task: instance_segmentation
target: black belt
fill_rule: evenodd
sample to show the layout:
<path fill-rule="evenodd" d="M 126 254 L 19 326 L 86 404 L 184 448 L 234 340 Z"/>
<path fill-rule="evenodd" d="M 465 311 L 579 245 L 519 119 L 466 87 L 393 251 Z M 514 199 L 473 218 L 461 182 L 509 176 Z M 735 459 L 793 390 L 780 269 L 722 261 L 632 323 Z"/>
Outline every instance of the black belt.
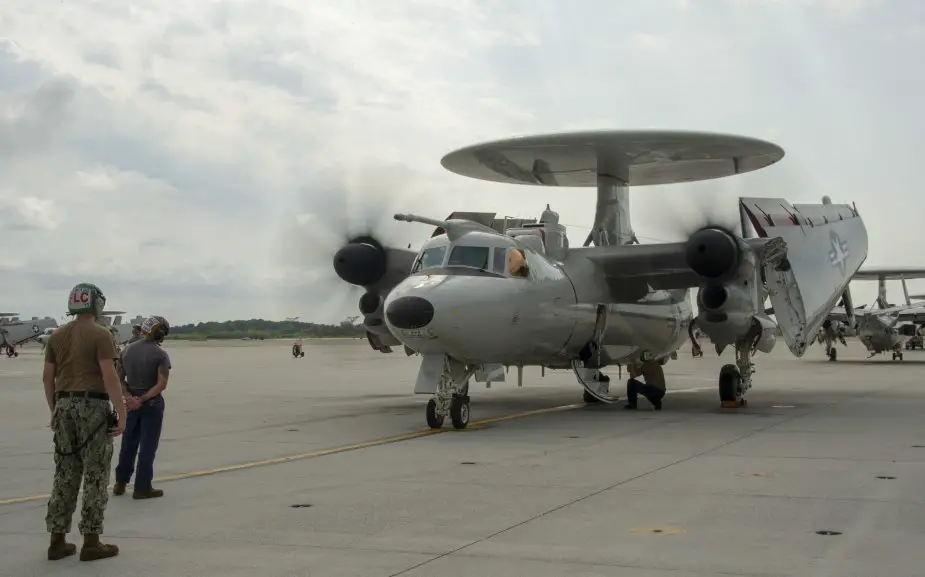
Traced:
<path fill-rule="evenodd" d="M 75 398 L 83 397 L 104 400 L 109 400 L 109 395 L 106 393 L 83 391 L 62 391 L 55 394 L 59 398 Z"/>

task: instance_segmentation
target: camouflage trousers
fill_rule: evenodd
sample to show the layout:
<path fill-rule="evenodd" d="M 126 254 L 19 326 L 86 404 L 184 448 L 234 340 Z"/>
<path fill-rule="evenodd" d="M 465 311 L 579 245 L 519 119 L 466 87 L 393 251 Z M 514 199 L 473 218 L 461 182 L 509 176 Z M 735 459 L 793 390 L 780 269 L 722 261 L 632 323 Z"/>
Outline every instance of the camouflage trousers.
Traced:
<path fill-rule="evenodd" d="M 67 397 L 57 399 L 52 419 L 55 447 L 55 470 L 53 486 L 47 507 L 46 524 L 49 533 L 69 533 L 82 481 L 84 491 L 79 529 L 81 534 L 102 534 L 104 514 L 108 501 L 108 489 L 113 448 L 113 440 L 107 433 L 105 421 L 110 405 L 109 401 L 100 399 Z M 58 454 L 74 452 L 84 441 L 88 442 L 73 455 Z"/>

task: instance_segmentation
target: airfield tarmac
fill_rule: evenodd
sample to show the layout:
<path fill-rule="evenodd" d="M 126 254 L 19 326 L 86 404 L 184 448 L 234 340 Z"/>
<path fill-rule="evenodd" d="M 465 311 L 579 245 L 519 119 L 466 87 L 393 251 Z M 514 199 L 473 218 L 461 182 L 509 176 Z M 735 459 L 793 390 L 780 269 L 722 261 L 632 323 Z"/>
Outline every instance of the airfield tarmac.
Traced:
<path fill-rule="evenodd" d="M 523 388 L 517 389 L 514 369 L 509 383 L 471 384 L 472 420 L 469 430 L 431 433 L 424 424 L 424 397 L 411 394 L 419 360 L 401 353 L 378 354 L 362 340 L 307 341 L 305 359 L 291 359 L 289 341 L 166 344 L 173 362 L 164 432 L 155 466 L 164 498 L 134 502 L 129 495 L 109 498 L 104 540 L 120 545 L 119 557 L 88 563 L 46 560 L 45 506 L 53 469 L 51 435 L 42 391 L 39 347 L 25 347 L 18 359 L 0 358 L 0 474 L 0 575 L 14 577 L 54 575 L 213 576 L 582 576 L 660 577 L 761 576 L 913 577 L 925 575 L 925 352 L 907 352 L 901 364 L 880 357 L 867 361 L 858 342 L 839 349 L 839 362 L 826 363 L 819 345 L 795 360 L 781 341 L 773 355 L 757 355 L 758 371 L 747 409 L 719 409 L 715 375 L 732 354 L 692 359 L 688 346 L 666 368 L 670 392 L 663 411 L 654 413 L 643 399 L 637 412 L 623 411 L 622 404 L 585 406 L 571 374 L 526 369 Z M 79 545 L 77 508 L 71 540 Z"/>

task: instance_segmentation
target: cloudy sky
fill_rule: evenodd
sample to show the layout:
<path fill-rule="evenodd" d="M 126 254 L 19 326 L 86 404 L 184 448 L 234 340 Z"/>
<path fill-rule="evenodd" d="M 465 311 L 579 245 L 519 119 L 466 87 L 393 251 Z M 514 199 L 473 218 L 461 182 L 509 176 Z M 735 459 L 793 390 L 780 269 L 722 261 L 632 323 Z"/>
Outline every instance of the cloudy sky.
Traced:
<path fill-rule="evenodd" d="M 330 264 L 332 240 L 369 219 L 382 218 L 377 226 L 397 242 L 419 246 L 430 230 L 387 218 L 397 210 L 443 217 L 454 209 L 536 217 L 549 201 L 580 244 L 593 215 L 591 189 L 539 189 L 467 180 L 444 171 L 438 161 L 447 151 L 479 141 L 529 133 L 585 128 L 666 128 L 731 132 L 772 140 L 788 151 L 782 163 L 752 174 L 709 183 L 640 188 L 631 199 L 634 227 L 643 241 L 676 240 L 683 206 L 703 206 L 694 196 L 734 214 L 737 194 L 815 202 L 826 193 L 837 202 L 857 202 L 871 235 L 868 265 L 923 265 L 921 224 L 925 206 L 916 178 L 925 144 L 925 84 L 919 59 L 925 52 L 925 3 L 902 0 L 402 0 L 285 0 L 186 2 L 99 0 L 4 0 L 0 18 L 0 212 L 2 296 L 1 308 L 38 316 L 63 314 L 68 288 L 83 279 L 100 284 L 113 307 L 141 314 L 160 312 L 177 322 L 259 317 L 335 321 L 355 311 L 357 294 L 335 279 Z M 859 303 L 873 300 L 873 283 L 855 283 Z M 659 212 L 666 205 L 682 207 L 669 216 Z"/>

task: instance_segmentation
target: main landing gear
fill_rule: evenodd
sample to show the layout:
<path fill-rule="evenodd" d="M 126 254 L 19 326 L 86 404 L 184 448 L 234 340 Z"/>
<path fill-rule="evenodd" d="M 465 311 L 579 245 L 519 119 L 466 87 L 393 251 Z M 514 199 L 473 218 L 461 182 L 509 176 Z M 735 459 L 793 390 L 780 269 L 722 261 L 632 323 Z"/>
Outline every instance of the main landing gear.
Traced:
<path fill-rule="evenodd" d="M 718 387 L 722 408 L 734 408 L 747 406 L 747 402 L 744 396 L 745 392 L 752 387 L 752 376 L 755 371 L 751 357 L 754 353 L 752 345 L 749 341 L 736 342 L 736 363 L 724 365 L 719 372 Z"/>
<path fill-rule="evenodd" d="M 837 360 L 837 350 L 835 346 L 833 345 L 829 345 L 827 352 L 827 356 L 829 360 L 833 362 Z"/>
<path fill-rule="evenodd" d="M 436 394 L 427 404 L 425 414 L 428 426 L 433 429 L 442 429 L 446 415 L 450 417 L 452 425 L 457 430 L 465 429 L 469 423 L 470 414 L 469 381 L 473 373 L 465 365 L 447 357 L 441 373 Z"/>
<path fill-rule="evenodd" d="M 902 361 L 903 359 L 903 352 L 900 350 L 894 350 L 892 354 L 892 360 L 898 360 Z"/>
<path fill-rule="evenodd" d="M 700 336 L 695 328 L 695 324 L 691 323 L 688 327 L 688 332 L 690 340 L 692 344 L 692 348 L 691 353 L 693 358 L 698 358 L 703 357 L 704 353 L 702 347 L 700 343 Z"/>

